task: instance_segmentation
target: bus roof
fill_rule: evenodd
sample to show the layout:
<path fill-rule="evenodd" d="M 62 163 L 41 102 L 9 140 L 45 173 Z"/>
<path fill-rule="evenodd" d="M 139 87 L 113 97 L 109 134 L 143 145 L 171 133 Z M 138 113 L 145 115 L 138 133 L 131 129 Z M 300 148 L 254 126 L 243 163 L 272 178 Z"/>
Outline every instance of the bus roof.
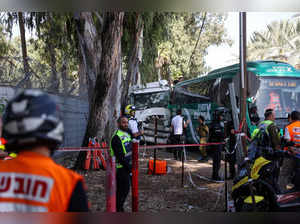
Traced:
<path fill-rule="evenodd" d="M 259 76 L 293 77 L 297 77 L 300 78 L 300 70 L 296 70 L 293 66 L 289 64 L 284 62 L 274 61 L 256 61 L 252 62 L 247 62 L 247 71 L 249 71 Z M 219 78 L 219 77 L 226 78 L 231 78 L 235 76 L 239 71 L 240 69 L 240 64 L 238 63 L 233 65 L 214 70 L 208 73 L 207 75 L 192 79 L 183 81 L 176 84 L 174 88 L 187 85 L 199 82 L 200 81 L 204 81 Z"/>

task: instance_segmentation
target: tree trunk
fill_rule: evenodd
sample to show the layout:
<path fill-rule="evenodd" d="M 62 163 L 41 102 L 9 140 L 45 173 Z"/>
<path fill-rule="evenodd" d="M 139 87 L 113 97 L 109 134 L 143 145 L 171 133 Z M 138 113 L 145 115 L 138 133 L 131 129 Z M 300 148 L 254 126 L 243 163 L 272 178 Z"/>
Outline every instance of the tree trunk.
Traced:
<path fill-rule="evenodd" d="M 102 42 L 101 46 L 103 46 L 102 51 L 100 65 L 96 67 L 102 69 L 96 69 L 97 73 L 96 83 L 90 103 L 90 111 L 89 118 L 83 144 L 83 146 L 87 146 L 89 138 L 97 136 L 99 140 L 103 139 L 108 143 L 117 126 L 116 121 L 120 114 L 121 83 L 121 39 L 123 28 L 123 21 L 124 13 L 116 12 L 105 13 L 105 20 L 101 37 Z M 85 157 L 85 153 L 80 153 L 77 160 L 76 168 L 82 168 Z M 98 55 L 94 53 L 93 57 L 98 57 Z M 92 58 L 96 60 L 98 59 Z"/>
<path fill-rule="evenodd" d="M 138 80 L 137 76 L 139 71 L 140 57 L 139 59 L 140 46 L 141 42 L 140 39 L 142 34 L 143 28 L 143 22 L 142 17 L 140 13 L 139 12 L 136 16 L 136 27 L 134 36 L 133 41 L 133 45 L 132 50 L 130 54 L 130 58 L 128 64 L 128 69 L 125 82 L 123 84 L 123 90 L 121 104 L 123 109 L 124 108 L 128 102 L 128 90 L 130 85 L 134 85 L 136 84 Z"/>
<path fill-rule="evenodd" d="M 52 43 L 51 44 L 51 40 L 48 40 L 47 43 L 47 47 L 49 51 L 50 57 L 51 76 L 50 81 L 50 85 L 49 90 L 52 92 L 59 92 L 59 82 L 57 74 L 56 61 L 55 49 Z"/>
<path fill-rule="evenodd" d="M 22 87 L 24 84 L 25 88 L 31 88 L 30 75 L 29 71 L 29 67 L 27 53 L 26 41 L 25 30 L 24 19 L 23 14 L 22 12 L 18 12 L 18 17 L 20 34 L 21 42 L 22 53 L 23 61 L 23 66 L 25 75 L 23 80 L 20 81 L 17 85 L 17 87 Z"/>
<path fill-rule="evenodd" d="M 94 22 L 92 12 L 83 12 L 78 15 L 75 15 L 76 23 L 77 34 L 79 42 L 80 54 L 80 71 L 79 75 L 84 77 L 80 77 L 80 84 L 84 84 L 79 89 L 87 89 L 88 93 L 89 102 L 91 103 L 92 95 L 96 80 L 96 74 L 98 74 L 99 67 L 100 63 L 102 50 L 101 37 L 101 30 L 99 33 Z M 86 92 L 82 91 L 83 95 Z"/>
<path fill-rule="evenodd" d="M 63 63 L 61 69 L 61 74 L 62 86 L 63 94 L 66 95 L 68 94 L 68 90 L 67 77 L 67 59 L 66 57 L 68 56 L 64 56 L 63 61 Z"/>
<path fill-rule="evenodd" d="M 87 78 L 85 70 L 84 61 L 83 63 L 82 57 L 80 57 L 79 66 L 79 96 L 84 99 L 90 98 L 88 96 L 88 91 Z"/>

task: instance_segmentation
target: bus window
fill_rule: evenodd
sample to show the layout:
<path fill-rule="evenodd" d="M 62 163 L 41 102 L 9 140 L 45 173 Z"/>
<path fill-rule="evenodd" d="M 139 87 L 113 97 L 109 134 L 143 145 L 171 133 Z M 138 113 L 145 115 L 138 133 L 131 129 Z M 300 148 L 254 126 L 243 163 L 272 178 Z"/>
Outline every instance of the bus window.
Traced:
<path fill-rule="evenodd" d="M 256 104 L 258 108 L 258 113 L 261 119 L 262 117 L 263 119 L 264 111 L 269 108 L 275 109 L 274 110 L 277 118 L 286 118 L 287 114 L 294 110 L 299 110 L 300 100 L 300 80 L 292 78 L 286 79 L 288 78 L 262 78 L 263 81 L 260 86 L 256 96 Z M 299 88 L 296 87 L 299 86 Z"/>

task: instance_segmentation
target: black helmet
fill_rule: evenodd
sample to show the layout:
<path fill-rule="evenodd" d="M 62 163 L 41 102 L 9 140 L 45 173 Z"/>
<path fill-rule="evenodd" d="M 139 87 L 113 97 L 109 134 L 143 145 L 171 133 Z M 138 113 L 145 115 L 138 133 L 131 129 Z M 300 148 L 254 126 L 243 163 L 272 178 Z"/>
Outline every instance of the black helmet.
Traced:
<path fill-rule="evenodd" d="M 62 143 L 64 130 L 63 124 L 59 118 L 56 104 L 53 99 L 51 99 L 49 95 L 39 90 L 26 89 L 17 94 L 13 99 L 9 101 L 3 116 L 3 137 L 7 140 L 6 147 L 8 151 L 18 151 L 23 148 L 38 145 L 47 145 L 52 151 Z"/>

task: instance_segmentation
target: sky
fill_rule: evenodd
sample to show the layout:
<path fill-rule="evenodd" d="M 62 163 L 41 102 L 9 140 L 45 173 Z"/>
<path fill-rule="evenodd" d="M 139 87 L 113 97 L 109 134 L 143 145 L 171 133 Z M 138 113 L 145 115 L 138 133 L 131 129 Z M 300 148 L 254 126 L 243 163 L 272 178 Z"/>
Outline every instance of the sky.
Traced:
<path fill-rule="evenodd" d="M 230 65 L 237 62 L 233 60 L 235 60 L 239 54 L 239 12 L 229 12 L 227 20 L 225 22 L 225 27 L 227 30 L 228 35 L 234 42 L 233 46 L 229 47 L 228 45 L 214 46 L 209 47 L 208 54 L 205 59 L 208 66 L 214 69 Z M 261 31 L 266 29 L 268 23 L 269 24 L 274 21 L 278 21 L 287 19 L 292 20 L 292 16 L 296 14 L 296 12 L 247 12 L 246 16 L 247 28 L 247 39 L 249 42 L 251 34 L 255 31 Z"/>

